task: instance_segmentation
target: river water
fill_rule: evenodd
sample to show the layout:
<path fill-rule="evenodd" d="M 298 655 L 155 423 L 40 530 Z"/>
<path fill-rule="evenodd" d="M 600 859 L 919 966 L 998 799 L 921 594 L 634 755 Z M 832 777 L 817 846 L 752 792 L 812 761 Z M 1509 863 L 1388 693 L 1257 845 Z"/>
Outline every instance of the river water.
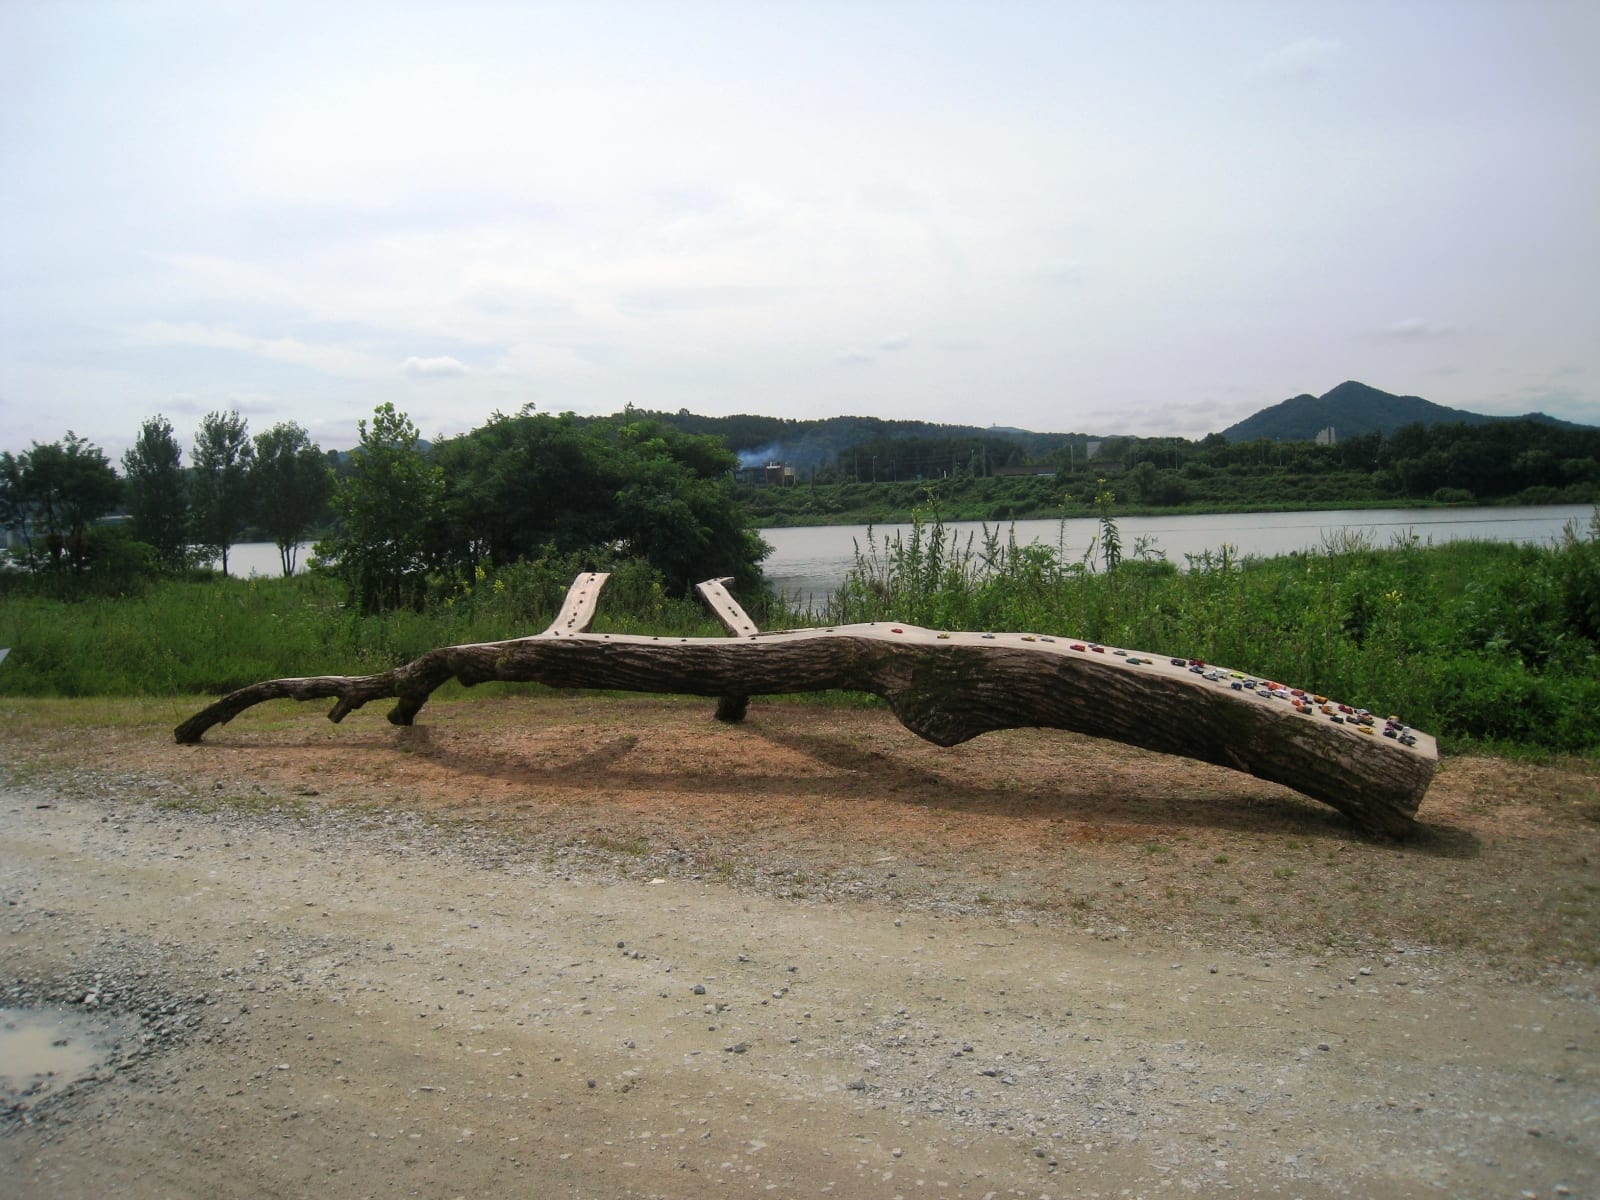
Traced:
<path fill-rule="evenodd" d="M 1145 539 L 1152 552 L 1185 569 L 1188 558 L 1230 546 L 1235 556 L 1270 557 L 1318 548 L 1337 538 L 1360 535 L 1381 548 L 1412 537 L 1425 544 L 1467 539 L 1543 544 L 1557 539 L 1568 522 L 1585 529 L 1595 508 L 1587 505 L 1548 506 L 1433 509 L 1347 510 L 1119 517 L 1117 523 L 1125 557 L 1131 557 L 1139 540 Z M 855 547 L 868 550 L 868 526 L 831 526 L 761 530 L 774 551 L 763 566 L 773 586 L 791 599 L 818 604 L 840 584 L 854 561 Z M 1099 529 L 1093 517 L 1067 520 L 1030 520 L 988 526 L 1024 545 L 1036 542 L 1063 549 L 1065 561 L 1078 561 L 1089 551 Z M 970 535 L 975 546 L 982 546 L 985 526 L 977 522 L 954 522 L 945 527 L 964 543 Z M 882 525 L 870 530 L 879 544 L 910 532 L 910 525 Z"/>
<path fill-rule="evenodd" d="M 1413 537 L 1424 544 L 1466 539 L 1549 544 L 1571 522 L 1585 530 L 1595 508 L 1587 505 L 1552 506 L 1318 511 L 1121 517 L 1117 520 L 1125 557 L 1131 556 L 1137 543 L 1144 538 L 1153 552 L 1185 568 L 1188 558 L 1230 546 L 1236 556 L 1268 557 L 1320 548 L 1333 539 L 1360 534 L 1379 547 Z M 856 546 L 868 550 L 868 526 L 819 526 L 761 530 L 774 551 L 763 566 L 774 587 L 793 600 L 818 606 L 841 583 L 854 560 Z M 1099 528 L 1093 518 L 1020 521 L 998 526 L 1003 537 L 1014 531 L 1017 542 L 1061 546 L 1069 562 L 1087 554 Z M 269 543 L 243 543 L 230 548 L 229 573 L 242 577 L 280 574 L 278 549 Z M 946 527 L 964 543 L 969 535 L 981 546 L 985 532 L 981 522 L 953 522 Z M 910 532 L 910 525 L 882 525 L 870 530 L 879 543 Z M 303 547 L 298 558 L 302 569 L 310 547 Z"/>

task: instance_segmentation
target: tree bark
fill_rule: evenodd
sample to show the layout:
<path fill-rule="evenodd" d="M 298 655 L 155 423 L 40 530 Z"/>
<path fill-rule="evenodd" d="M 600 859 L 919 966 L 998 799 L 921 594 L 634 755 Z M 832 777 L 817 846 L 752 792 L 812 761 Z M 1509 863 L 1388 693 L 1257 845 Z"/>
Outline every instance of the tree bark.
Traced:
<path fill-rule="evenodd" d="M 560 619 L 542 634 L 507 641 L 438 648 L 393 671 L 358 677 L 329 676 L 266 681 L 232 692 L 176 727 L 178 742 L 198 742 L 208 729 L 265 700 L 335 698 L 334 722 L 373 699 L 395 697 L 390 722 L 409 726 L 433 690 L 453 677 L 467 686 L 491 680 L 537 682 L 556 687 L 690 694 L 722 698 L 720 708 L 748 696 L 838 689 L 873 693 L 885 699 L 905 727 L 937 745 L 953 745 L 994 729 L 1025 727 L 1059 728 L 1230 767 L 1284 785 L 1337 809 L 1367 829 L 1401 836 L 1415 830 L 1414 815 L 1438 765 L 1435 739 L 1411 729 L 1387 738 L 1382 717 L 1364 732 L 1354 718 L 1312 707 L 1309 715 L 1263 686 L 1248 689 L 1227 671 L 1207 667 L 1215 679 L 1169 660 L 1029 634 L 942 633 L 901 624 L 878 623 L 704 639 L 592 633 Z"/>

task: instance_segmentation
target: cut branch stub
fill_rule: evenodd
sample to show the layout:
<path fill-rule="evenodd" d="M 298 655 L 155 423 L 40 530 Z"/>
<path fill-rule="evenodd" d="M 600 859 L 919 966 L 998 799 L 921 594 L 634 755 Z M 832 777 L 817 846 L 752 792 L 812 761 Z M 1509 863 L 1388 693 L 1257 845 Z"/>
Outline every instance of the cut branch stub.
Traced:
<path fill-rule="evenodd" d="M 1021 727 L 1059 728 L 1222 765 L 1279 783 L 1332 806 L 1367 828 L 1397 835 L 1413 831 L 1415 813 L 1438 765 L 1435 739 L 1390 720 L 1226 669 L 1033 634 L 938 632 L 900 624 L 874 623 L 710 638 L 651 637 L 557 629 L 523 639 L 437 648 L 396 669 L 372 676 L 283 679 L 258 683 L 226 695 L 176 728 L 179 742 L 196 742 L 212 727 L 265 700 L 335 698 L 334 721 L 377 697 L 397 697 L 390 721 L 409 725 L 434 689 L 451 678 L 470 684 L 491 680 L 539 682 L 549 686 L 719 696 L 719 708 L 750 696 L 836 689 L 869 692 L 884 698 L 907 729 L 939 745 L 953 745 L 990 730 Z"/>

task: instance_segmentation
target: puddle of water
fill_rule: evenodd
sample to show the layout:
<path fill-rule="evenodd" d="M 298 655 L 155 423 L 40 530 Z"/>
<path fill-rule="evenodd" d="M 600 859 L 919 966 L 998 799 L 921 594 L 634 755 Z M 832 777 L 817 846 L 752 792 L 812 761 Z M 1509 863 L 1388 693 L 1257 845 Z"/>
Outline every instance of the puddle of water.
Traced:
<path fill-rule="evenodd" d="M 0 1008 L 0 1108 L 20 1107 L 93 1075 L 112 1055 L 119 1040 L 131 1031 L 131 1021 L 107 1015 L 85 1015 L 57 1009 Z"/>

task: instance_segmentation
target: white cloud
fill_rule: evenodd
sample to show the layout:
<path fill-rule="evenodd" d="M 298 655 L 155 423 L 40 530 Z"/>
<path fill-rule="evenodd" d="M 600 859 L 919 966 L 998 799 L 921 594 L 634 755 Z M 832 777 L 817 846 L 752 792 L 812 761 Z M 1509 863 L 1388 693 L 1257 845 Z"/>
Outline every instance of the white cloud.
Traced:
<path fill-rule="evenodd" d="M 1418 317 L 1412 317 L 1394 322 L 1379 331 L 1377 336 L 1388 339 L 1405 341 L 1434 339 L 1449 336 L 1454 333 L 1454 327 L 1447 323 L 1438 322 Z"/>
<path fill-rule="evenodd" d="M 448 356 L 428 357 L 411 356 L 400 364 L 400 369 L 406 374 L 414 378 L 429 378 L 459 376 L 467 374 L 467 367 L 457 359 Z"/>
<path fill-rule="evenodd" d="M 1494 409 L 1514 415 L 1538 411 L 1582 424 L 1596 424 L 1595 409 L 1586 392 L 1581 388 L 1545 383 L 1533 383 L 1496 398 L 1492 405 Z"/>
<path fill-rule="evenodd" d="M 1037 278 L 1046 283 L 1064 285 L 1074 285 L 1083 283 L 1086 276 L 1086 270 L 1083 262 L 1068 259 L 1055 262 L 1038 269 Z"/>
<path fill-rule="evenodd" d="M 156 320 L 145 322 L 126 331 L 125 344 L 136 346 L 182 346 L 231 350 L 308 368 L 328 375 L 345 378 L 380 378 L 390 374 L 391 368 L 376 356 L 345 345 L 312 344 L 293 338 L 266 338 L 240 333 L 231 329 L 208 326 L 195 322 L 173 322 Z"/>
<path fill-rule="evenodd" d="M 186 416 L 197 417 L 209 411 L 209 406 L 200 398 L 188 393 L 174 392 L 160 406 L 161 412 L 169 417 L 178 416 Z"/>
<path fill-rule="evenodd" d="M 913 339 L 908 335 L 895 335 L 881 339 L 869 347 L 861 347 L 836 353 L 833 357 L 834 364 L 845 366 L 864 366 L 881 362 L 887 356 L 899 356 L 910 350 L 913 345 Z"/>
<path fill-rule="evenodd" d="M 1271 77 L 1295 80 L 1308 80 L 1321 75 L 1325 69 L 1343 50 L 1342 43 L 1336 40 L 1316 37 L 1304 37 L 1278 47 L 1265 55 L 1255 64 L 1257 73 Z"/>

